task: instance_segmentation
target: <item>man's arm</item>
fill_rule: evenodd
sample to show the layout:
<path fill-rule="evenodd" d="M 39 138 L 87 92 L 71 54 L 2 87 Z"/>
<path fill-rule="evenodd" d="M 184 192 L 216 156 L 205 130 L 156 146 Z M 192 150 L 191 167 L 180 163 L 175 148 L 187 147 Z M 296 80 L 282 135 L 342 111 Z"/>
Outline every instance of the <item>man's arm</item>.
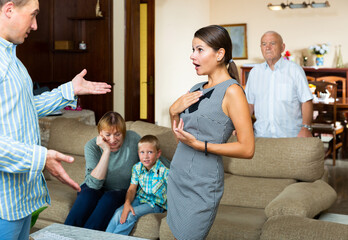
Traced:
<path fill-rule="evenodd" d="M 302 115 L 302 125 L 304 125 L 311 126 L 313 115 L 313 107 L 312 100 L 307 100 L 309 101 L 303 102 L 301 107 Z M 298 134 L 297 138 L 298 137 L 312 137 L 312 134 L 309 129 L 303 126 Z"/>
<path fill-rule="evenodd" d="M 102 82 L 92 82 L 85 79 L 84 76 L 88 73 L 85 69 L 78 74 L 69 82 L 61 85 L 57 88 L 49 92 L 45 92 L 40 95 L 34 96 L 35 106 L 40 118 L 65 107 L 66 106 L 76 107 L 76 101 L 78 95 L 84 95 L 93 94 L 91 95 L 105 94 L 111 91 L 111 87 L 109 84 Z"/>

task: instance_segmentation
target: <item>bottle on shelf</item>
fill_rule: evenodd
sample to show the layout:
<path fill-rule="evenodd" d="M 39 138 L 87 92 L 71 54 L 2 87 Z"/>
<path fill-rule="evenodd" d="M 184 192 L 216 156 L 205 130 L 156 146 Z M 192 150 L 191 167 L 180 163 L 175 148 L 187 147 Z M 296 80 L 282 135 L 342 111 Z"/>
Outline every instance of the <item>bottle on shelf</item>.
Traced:
<path fill-rule="evenodd" d="M 338 68 L 342 68 L 344 67 L 343 62 L 341 50 L 341 45 L 339 45 L 338 49 L 337 60 L 336 67 Z"/>

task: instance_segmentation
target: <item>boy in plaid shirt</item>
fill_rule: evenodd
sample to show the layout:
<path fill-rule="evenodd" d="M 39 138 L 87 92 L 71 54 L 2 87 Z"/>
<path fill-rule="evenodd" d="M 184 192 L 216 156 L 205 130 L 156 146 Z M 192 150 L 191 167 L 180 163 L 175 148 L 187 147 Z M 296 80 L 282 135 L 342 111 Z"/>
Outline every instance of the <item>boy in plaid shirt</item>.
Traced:
<path fill-rule="evenodd" d="M 167 195 L 166 197 L 168 168 L 163 165 L 159 159 L 161 152 L 158 139 L 152 135 L 146 135 L 139 140 L 138 147 L 138 153 L 140 162 L 134 165 L 132 169 L 132 175 L 130 187 L 128 188 L 124 205 L 116 210 L 105 232 L 110 232 L 118 234 L 129 235 L 133 228 L 136 222 L 140 217 L 149 213 L 161 213 L 165 211 L 167 207 Z"/>

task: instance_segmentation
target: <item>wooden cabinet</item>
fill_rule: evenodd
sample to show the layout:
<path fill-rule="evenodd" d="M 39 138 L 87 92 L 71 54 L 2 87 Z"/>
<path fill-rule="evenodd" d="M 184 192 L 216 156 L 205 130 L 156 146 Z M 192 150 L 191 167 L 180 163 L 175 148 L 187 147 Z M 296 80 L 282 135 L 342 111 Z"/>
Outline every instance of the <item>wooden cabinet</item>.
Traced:
<path fill-rule="evenodd" d="M 87 69 L 87 74 L 85 78 L 92 81 L 103 81 L 113 85 L 113 66 L 112 11 L 112 0 L 100 0 L 100 6 L 104 17 L 96 17 L 95 9 L 97 0 L 46 0 L 40 2 L 40 13 L 37 18 L 38 24 L 38 30 L 31 32 L 25 43 L 18 47 L 17 54 L 27 68 L 32 78 L 33 82 L 37 82 L 41 87 L 46 86 L 52 89 L 64 83 L 69 81 L 77 74 L 85 68 Z M 95 96 L 81 96 L 81 108 L 94 110 L 97 121 L 107 111 L 113 110 L 113 97 L 111 92 L 105 95 Z M 69 41 L 73 43 L 71 49 L 62 50 L 55 49 L 55 41 Z M 79 50 L 78 45 L 83 40 L 87 46 L 87 50 Z"/>
<path fill-rule="evenodd" d="M 253 66 L 243 66 L 241 67 L 242 73 L 241 82 L 242 86 L 245 86 L 246 85 L 249 73 L 251 71 L 252 67 Z"/>
<path fill-rule="evenodd" d="M 347 79 L 348 77 L 348 68 L 321 68 L 307 67 L 303 67 L 304 70 L 306 75 L 309 76 L 316 77 L 314 78 L 325 76 L 339 76 L 343 77 Z M 241 67 L 242 73 L 242 78 L 241 82 L 244 87 L 247 82 L 247 80 L 250 70 L 251 72 L 252 66 L 243 66 Z M 341 85 L 338 85 L 338 91 L 343 88 Z M 347 88 L 348 88 L 348 84 L 346 84 Z M 348 89 L 345 91 L 348 92 Z"/>

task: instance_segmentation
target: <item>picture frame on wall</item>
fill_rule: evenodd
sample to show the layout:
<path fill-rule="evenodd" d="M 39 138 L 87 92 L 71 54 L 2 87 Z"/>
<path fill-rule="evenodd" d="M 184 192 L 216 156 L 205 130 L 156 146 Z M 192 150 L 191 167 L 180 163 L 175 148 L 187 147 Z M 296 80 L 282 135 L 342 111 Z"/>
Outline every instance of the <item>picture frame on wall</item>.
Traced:
<path fill-rule="evenodd" d="M 227 30 L 229 34 L 232 41 L 233 47 L 232 53 L 233 59 L 248 59 L 247 44 L 247 26 L 246 22 L 241 24 L 236 24 L 220 25 L 223 27 Z"/>

